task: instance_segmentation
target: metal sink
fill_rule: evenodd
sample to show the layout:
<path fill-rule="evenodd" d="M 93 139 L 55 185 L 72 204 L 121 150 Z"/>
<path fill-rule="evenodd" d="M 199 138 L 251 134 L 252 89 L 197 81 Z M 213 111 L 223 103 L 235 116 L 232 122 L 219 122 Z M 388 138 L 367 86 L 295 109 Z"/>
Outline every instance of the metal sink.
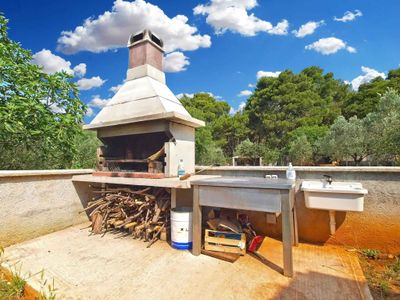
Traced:
<path fill-rule="evenodd" d="M 364 205 L 364 196 L 369 192 L 363 188 L 361 183 L 351 182 L 333 182 L 329 183 L 325 181 L 302 181 L 301 190 L 304 191 L 305 201 L 306 208 L 338 211 L 355 211 L 359 212 L 363 211 Z"/>

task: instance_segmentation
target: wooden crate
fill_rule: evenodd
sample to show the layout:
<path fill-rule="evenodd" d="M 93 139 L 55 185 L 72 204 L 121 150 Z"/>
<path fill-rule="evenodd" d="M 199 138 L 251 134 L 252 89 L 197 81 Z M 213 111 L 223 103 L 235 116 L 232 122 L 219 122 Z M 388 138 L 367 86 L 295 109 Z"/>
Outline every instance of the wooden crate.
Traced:
<path fill-rule="evenodd" d="M 244 233 L 238 233 L 222 231 L 218 231 L 206 229 L 205 231 L 204 246 L 205 250 L 217 251 L 221 252 L 234 253 L 242 255 L 245 255 L 246 251 L 246 238 Z"/>

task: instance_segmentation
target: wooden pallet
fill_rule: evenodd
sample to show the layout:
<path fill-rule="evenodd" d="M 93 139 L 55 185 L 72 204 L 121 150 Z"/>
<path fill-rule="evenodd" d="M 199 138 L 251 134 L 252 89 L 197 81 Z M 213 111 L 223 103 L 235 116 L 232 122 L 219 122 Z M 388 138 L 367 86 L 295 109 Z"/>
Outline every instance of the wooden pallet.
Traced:
<path fill-rule="evenodd" d="M 245 255 L 246 251 L 246 237 L 244 233 L 236 233 L 232 232 L 220 231 L 206 229 L 205 231 L 204 246 L 205 250 L 209 250 L 214 251 L 240 254 L 241 255 Z"/>

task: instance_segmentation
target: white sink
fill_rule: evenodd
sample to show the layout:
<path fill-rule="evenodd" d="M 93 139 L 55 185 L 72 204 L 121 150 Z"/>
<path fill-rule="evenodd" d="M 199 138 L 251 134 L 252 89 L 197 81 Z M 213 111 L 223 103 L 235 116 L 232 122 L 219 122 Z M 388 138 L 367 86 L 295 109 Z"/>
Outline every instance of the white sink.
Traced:
<path fill-rule="evenodd" d="M 336 211 L 354 211 L 359 212 L 363 211 L 364 203 L 364 196 L 369 192 L 362 187 L 361 183 L 351 182 L 336 182 L 334 181 L 330 184 L 323 181 L 302 181 L 301 190 L 304 191 L 305 201 L 306 208 Z"/>

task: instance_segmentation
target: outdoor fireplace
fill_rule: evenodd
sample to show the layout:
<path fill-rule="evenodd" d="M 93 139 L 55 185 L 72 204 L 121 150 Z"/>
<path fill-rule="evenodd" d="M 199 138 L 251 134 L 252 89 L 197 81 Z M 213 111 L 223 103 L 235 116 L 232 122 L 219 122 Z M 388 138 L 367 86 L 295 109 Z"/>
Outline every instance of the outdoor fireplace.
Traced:
<path fill-rule="evenodd" d="M 165 83 L 165 75 L 162 68 L 163 58 L 163 41 L 147 29 L 140 33 L 131 36 L 128 41 L 129 55 L 129 66 L 126 80 L 114 96 L 85 129 L 96 130 L 98 138 L 104 143 L 97 151 L 97 170 L 92 174 L 99 176 L 113 176 L 154 178 L 173 177 L 177 176 L 179 160 L 183 160 L 186 172 L 193 173 L 195 162 L 195 128 L 204 126 L 204 122 L 191 117 L 187 111 Z"/>

